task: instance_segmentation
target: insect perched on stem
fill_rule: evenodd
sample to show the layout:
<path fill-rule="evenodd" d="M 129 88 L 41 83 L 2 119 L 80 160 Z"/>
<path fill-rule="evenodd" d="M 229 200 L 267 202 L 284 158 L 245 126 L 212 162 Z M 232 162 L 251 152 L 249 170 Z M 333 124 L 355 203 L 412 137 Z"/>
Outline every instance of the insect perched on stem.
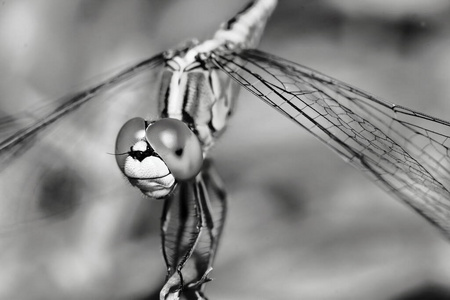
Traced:
<path fill-rule="evenodd" d="M 14 116 L 4 122 L 18 123 L 21 128 L 5 137 L 0 144 L 0 156 L 5 166 L 37 143 L 42 133 L 81 108 L 131 83 L 144 74 L 158 74 L 159 88 L 156 99 L 136 99 L 133 94 L 130 101 L 153 101 L 156 106 L 147 119 L 148 111 L 139 111 L 121 127 L 116 140 L 114 155 L 119 168 L 131 184 L 136 187 L 147 197 L 164 200 L 161 222 L 162 251 L 167 270 L 166 280 L 160 294 L 160 299 L 178 299 L 182 294 L 189 299 L 205 299 L 204 288 L 208 281 L 224 224 L 226 213 L 226 192 L 212 164 L 210 149 L 225 129 L 229 118 L 233 113 L 239 89 L 243 87 L 268 104 L 334 150 L 349 163 L 369 176 L 386 190 L 406 203 L 443 232 L 446 237 L 450 237 L 450 194 L 448 190 L 449 171 L 448 140 L 450 136 L 450 123 L 404 107 L 391 104 L 352 86 L 292 62 L 255 49 L 262 35 L 266 22 L 277 4 L 276 0 L 261 0 L 251 2 L 221 27 L 210 40 L 199 42 L 193 41 L 140 62 L 95 86 L 62 99 L 52 108 L 44 107 L 37 118 L 33 113 Z M 24 118 L 32 119 L 25 125 L 21 125 Z"/>

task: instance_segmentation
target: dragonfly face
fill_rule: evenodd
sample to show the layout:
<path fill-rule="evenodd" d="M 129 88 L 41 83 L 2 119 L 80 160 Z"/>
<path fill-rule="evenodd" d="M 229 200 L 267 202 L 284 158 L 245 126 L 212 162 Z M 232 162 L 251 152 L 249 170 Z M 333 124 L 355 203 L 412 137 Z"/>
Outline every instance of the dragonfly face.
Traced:
<path fill-rule="evenodd" d="M 180 181 L 192 179 L 199 173 L 203 163 L 203 155 L 200 143 L 195 135 L 185 124 L 178 120 L 174 119 L 163 119 L 150 123 L 141 118 L 133 118 L 123 125 L 119 133 L 116 142 L 116 160 L 120 169 L 128 179 L 132 185 L 138 187 L 144 195 L 154 198 L 159 199 L 167 197 L 174 189 L 176 185 L 176 180 Z"/>

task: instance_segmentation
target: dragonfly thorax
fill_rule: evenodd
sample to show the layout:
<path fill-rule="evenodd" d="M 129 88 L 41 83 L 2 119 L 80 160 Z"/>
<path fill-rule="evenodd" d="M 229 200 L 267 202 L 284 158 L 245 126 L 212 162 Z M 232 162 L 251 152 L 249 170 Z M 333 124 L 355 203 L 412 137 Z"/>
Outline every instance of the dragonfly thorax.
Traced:
<path fill-rule="evenodd" d="M 232 112 L 238 94 L 239 86 L 228 76 L 223 72 L 205 60 L 199 57 L 187 65 L 181 65 L 181 62 L 186 63 L 186 56 L 188 53 L 182 53 L 166 61 L 164 69 L 161 76 L 161 82 L 158 100 L 158 108 L 160 118 L 170 118 L 177 119 L 187 124 L 197 136 L 202 146 L 203 151 L 206 153 L 223 131 Z"/>

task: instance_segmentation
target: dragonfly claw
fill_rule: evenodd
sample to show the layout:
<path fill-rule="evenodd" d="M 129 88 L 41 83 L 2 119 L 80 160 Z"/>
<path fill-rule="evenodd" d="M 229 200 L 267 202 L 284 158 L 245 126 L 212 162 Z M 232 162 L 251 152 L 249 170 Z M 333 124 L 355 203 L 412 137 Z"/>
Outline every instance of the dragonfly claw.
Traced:
<path fill-rule="evenodd" d="M 211 267 L 207 269 L 204 274 L 198 281 L 194 282 L 191 283 L 187 285 L 187 288 L 194 290 L 198 290 L 203 284 L 209 282 L 213 280 L 212 278 L 208 277 L 209 273 L 214 269 Z"/>

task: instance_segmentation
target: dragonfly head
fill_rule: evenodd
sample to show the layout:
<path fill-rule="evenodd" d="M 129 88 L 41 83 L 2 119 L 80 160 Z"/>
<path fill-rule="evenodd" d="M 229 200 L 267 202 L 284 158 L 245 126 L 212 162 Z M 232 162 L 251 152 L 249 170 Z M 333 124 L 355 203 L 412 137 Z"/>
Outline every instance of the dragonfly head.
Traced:
<path fill-rule="evenodd" d="M 130 120 L 123 125 L 116 139 L 116 160 L 119 167 L 132 184 L 137 187 L 146 195 L 155 198 L 164 198 L 172 192 L 177 182 L 191 179 L 199 173 L 203 163 L 203 153 L 199 140 L 186 124 L 178 120 L 167 118 L 150 123 L 139 117 Z"/>

